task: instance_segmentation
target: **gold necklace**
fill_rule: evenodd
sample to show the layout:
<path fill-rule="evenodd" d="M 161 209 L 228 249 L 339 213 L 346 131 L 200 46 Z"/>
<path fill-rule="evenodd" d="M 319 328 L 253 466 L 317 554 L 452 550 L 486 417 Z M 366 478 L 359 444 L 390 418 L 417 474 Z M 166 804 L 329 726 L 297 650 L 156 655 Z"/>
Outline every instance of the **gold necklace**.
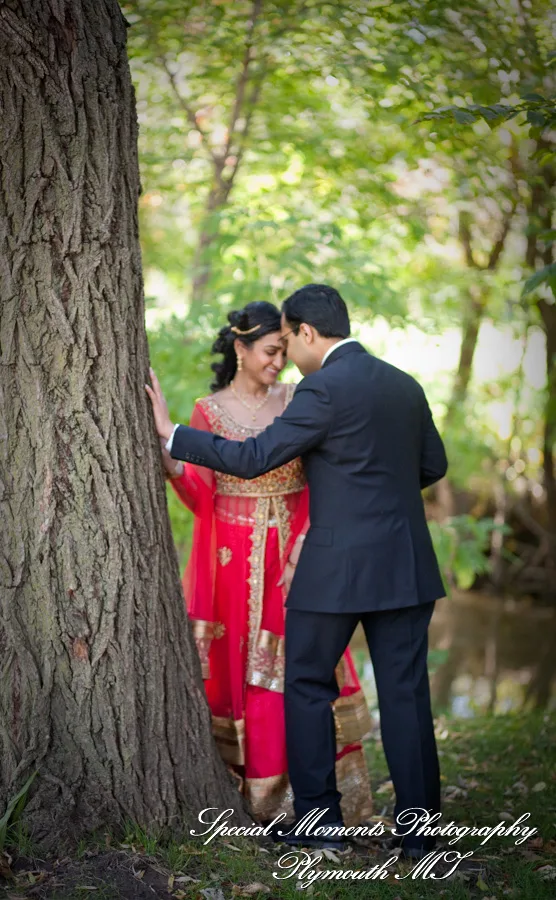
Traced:
<path fill-rule="evenodd" d="M 270 386 L 267 387 L 267 390 L 263 400 L 254 406 L 250 405 L 235 389 L 233 382 L 230 383 L 231 390 L 234 395 L 240 402 L 246 408 L 251 412 L 252 416 L 252 421 L 255 422 L 257 412 L 262 408 L 269 398 L 270 394 Z"/>

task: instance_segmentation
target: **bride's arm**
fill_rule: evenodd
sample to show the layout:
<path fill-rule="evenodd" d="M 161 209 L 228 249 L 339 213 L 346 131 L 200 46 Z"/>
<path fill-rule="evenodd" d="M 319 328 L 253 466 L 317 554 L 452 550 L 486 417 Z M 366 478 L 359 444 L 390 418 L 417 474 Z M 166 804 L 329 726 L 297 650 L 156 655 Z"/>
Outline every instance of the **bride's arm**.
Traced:
<path fill-rule="evenodd" d="M 199 503 L 202 494 L 208 492 L 212 493 L 214 485 L 214 473 L 209 469 L 188 463 L 178 462 L 173 458 L 163 445 L 162 450 L 163 462 L 168 479 L 176 494 L 193 513 L 199 513 Z M 204 431 L 212 431 L 197 403 L 192 413 L 190 423 L 191 427 Z"/>
<path fill-rule="evenodd" d="M 310 525 L 308 502 L 308 488 L 306 485 L 300 497 L 298 508 L 294 514 L 292 525 L 292 535 L 288 543 L 286 544 L 285 551 L 282 557 L 282 574 L 279 583 L 284 586 L 286 594 L 289 592 L 290 587 L 296 567 L 298 563 L 305 537 Z"/>

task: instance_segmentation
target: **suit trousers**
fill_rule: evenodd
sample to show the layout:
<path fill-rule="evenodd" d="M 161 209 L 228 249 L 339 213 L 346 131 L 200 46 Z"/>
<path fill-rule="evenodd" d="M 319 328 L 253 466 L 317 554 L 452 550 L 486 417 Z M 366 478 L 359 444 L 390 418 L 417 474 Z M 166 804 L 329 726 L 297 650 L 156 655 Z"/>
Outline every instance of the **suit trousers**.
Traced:
<path fill-rule="evenodd" d="M 314 808 L 328 808 L 328 813 L 319 820 L 319 825 L 342 821 L 340 806 L 341 796 L 336 787 L 335 766 L 336 744 L 334 720 L 331 704 L 339 695 L 335 669 L 350 640 L 358 622 L 362 622 L 373 666 L 377 689 L 383 747 L 396 795 L 395 818 L 410 808 L 440 812 L 440 776 L 431 707 L 427 665 L 428 629 L 435 602 L 405 608 L 356 613 L 327 613 L 288 609 L 286 615 L 286 658 L 285 691 L 286 734 L 289 775 L 294 794 L 294 807 L 297 821 Z M 434 846 L 434 839 L 416 836 L 407 824 L 397 824 L 396 833 L 408 835 L 403 839 L 403 846 L 429 850 Z"/>

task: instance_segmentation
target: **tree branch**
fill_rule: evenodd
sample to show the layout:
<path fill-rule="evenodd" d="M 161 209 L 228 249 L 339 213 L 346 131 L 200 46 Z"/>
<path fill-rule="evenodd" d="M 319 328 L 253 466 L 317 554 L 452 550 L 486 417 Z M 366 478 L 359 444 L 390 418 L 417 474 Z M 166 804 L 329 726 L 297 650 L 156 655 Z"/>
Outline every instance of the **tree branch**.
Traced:
<path fill-rule="evenodd" d="M 257 22 L 262 9 L 262 0 L 254 0 L 252 10 L 248 35 L 240 74 L 238 78 L 234 105 L 231 113 L 227 141 L 224 153 L 224 159 L 228 156 L 232 142 L 235 129 L 242 107 L 249 78 L 249 66 L 253 59 L 252 53 L 253 47 L 253 38 Z"/>
<path fill-rule="evenodd" d="M 491 251 L 486 269 L 491 271 L 495 269 L 502 254 L 516 208 L 516 202 L 515 199 L 512 203 L 511 207 L 505 214 L 502 225 L 502 230 L 498 239 L 495 243 Z"/>
<path fill-rule="evenodd" d="M 471 242 L 471 235 L 469 223 L 469 217 L 466 211 L 460 211 L 459 216 L 458 231 L 460 240 L 464 249 L 467 265 L 471 268 L 480 268 L 480 267 L 474 258 Z"/>
<path fill-rule="evenodd" d="M 205 146 L 215 165 L 221 165 L 220 157 L 215 153 L 209 145 L 207 140 L 207 135 L 200 127 L 197 122 L 196 116 L 194 111 L 189 105 L 179 90 L 176 81 L 175 76 L 169 68 L 166 58 L 161 51 L 158 58 L 167 75 L 174 94 L 180 106 L 185 113 L 188 120 L 192 126 L 201 136 L 205 142 Z"/>

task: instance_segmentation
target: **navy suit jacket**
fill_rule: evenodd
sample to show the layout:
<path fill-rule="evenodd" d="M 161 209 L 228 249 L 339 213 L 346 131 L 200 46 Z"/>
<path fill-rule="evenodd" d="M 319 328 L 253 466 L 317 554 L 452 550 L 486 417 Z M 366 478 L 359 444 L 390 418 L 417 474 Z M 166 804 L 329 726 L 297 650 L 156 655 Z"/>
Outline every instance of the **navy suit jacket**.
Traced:
<path fill-rule="evenodd" d="M 434 424 L 423 389 L 411 376 L 368 353 L 358 342 L 350 342 L 331 352 L 321 369 L 302 379 L 284 413 L 256 437 L 236 442 L 182 425 L 174 433 L 171 456 L 249 480 L 302 456 L 310 493 L 310 528 L 305 539 L 286 604 L 288 608 L 327 612 L 361 612 L 407 607 L 436 600 L 445 594 L 424 511 L 421 490 L 442 478 L 448 469 L 443 443 Z"/>

